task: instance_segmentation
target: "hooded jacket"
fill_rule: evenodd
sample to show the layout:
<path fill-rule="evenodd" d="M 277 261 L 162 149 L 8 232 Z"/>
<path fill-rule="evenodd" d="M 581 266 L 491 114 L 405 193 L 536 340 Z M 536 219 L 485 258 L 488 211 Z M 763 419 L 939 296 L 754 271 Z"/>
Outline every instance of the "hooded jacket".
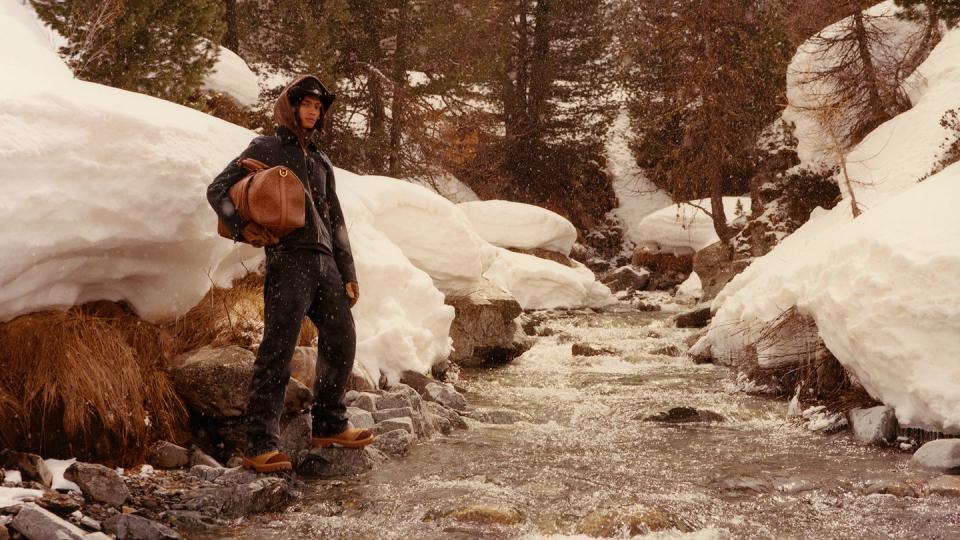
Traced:
<path fill-rule="evenodd" d="M 284 166 L 292 170 L 303 182 L 307 196 L 304 227 L 295 230 L 282 237 L 279 243 L 265 248 L 268 252 L 296 249 L 310 249 L 332 254 L 336 262 L 344 283 L 357 281 L 347 229 L 335 188 L 334 169 L 329 159 L 311 140 L 316 129 L 306 130 L 299 125 L 296 112 L 289 100 L 289 91 L 307 79 L 319 80 L 311 76 L 301 76 L 294 80 L 281 92 L 274 106 L 274 117 L 277 125 L 275 135 L 258 137 L 212 181 L 207 190 L 208 202 L 233 233 L 235 239 L 240 239 L 242 229 L 248 223 L 241 218 L 229 196 L 229 189 L 249 173 L 237 161 L 249 157 L 261 161 L 270 166 Z"/>

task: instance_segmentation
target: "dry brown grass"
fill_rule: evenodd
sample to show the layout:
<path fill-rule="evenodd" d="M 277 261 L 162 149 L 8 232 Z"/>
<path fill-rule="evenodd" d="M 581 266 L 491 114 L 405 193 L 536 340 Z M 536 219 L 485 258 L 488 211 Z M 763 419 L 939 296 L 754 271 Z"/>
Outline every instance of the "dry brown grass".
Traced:
<path fill-rule="evenodd" d="M 5 375 L 0 381 L 0 443 L 6 447 L 35 452 L 51 457 L 76 457 L 124 465 L 141 461 L 152 434 L 171 435 L 185 419 L 185 412 L 163 370 L 163 338 L 159 337 L 159 330 L 144 323 L 139 329 L 131 315 L 102 316 L 103 305 L 91 308 L 41 312 L 19 317 L 0 326 L 0 367 Z M 127 343 L 128 335 L 135 344 Z"/>
<path fill-rule="evenodd" d="M 174 355 L 190 351 L 207 345 L 220 346 L 235 345 L 252 350 L 256 349 L 262 336 L 262 325 L 264 308 L 263 297 L 263 275 L 252 272 L 234 282 L 231 288 L 212 287 L 201 301 L 184 315 L 163 325 L 169 331 L 175 343 Z M 316 329 L 306 317 L 301 328 L 300 345 L 310 345 L 317 337 Z"/>

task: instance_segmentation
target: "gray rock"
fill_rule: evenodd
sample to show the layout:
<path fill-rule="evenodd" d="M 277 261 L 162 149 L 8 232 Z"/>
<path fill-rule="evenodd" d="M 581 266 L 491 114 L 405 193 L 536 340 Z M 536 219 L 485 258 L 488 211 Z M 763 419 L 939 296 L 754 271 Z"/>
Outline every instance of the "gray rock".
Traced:
<path fill-rule="evenodd" d="M 422 408 L 422 399 L 420 393 L 412 387 L 402 383 L 398 383 L 389 389 L 388 395 L 402 395 L 407 398 L 412 408 L 416 411 L 420 411 Z M 381 406 L 378 402 L 378 408 L 382 409 L 387 407 Z"/>
<path fill-rule="evenodd" d="M 654 415 L 647 416 L 642 419 L 645 421 L 668 423 L 712 422 L 723 422 L 725 418 L 721 415 L 711 411 L 699 410 L 689 407 L 676 407 L 667 411 Z"/>
<path fill-rule="evenodd" d="M 105 524 L 105 528 L 114 533 L 117 540 L 176 540 L 181 538 L 179 534 L 168 526 L 135 514 L 119 514 L 108 519 L 109 525 Z"/>
<path fill-rule="evenodd" d="M 353 427 L 361 429 L 374 429 L 375 423 L 374 414 L 363 409 L 354 407 L 347 407 L 347 417 L 349 422 Z"/>
<path fill-rule="evenodd" d="M 199 511 L 187 510 L 168 510 L 166 513 L 171 522 L 179 529 L 184 530 L 193 530 L 197 531 L 208 530 L 225 526 L 227 524 L 222 520 L 205 515 Z"/>
<path fill-rule="evenodd" d="M 625 291 L 629 293 L 636 291 L 644 290 L 648 285 L 650 281 L 650 272 L 642 267 L 638 269 L 631 265 L 626 265 L 611 271 L 600 278 L 601 283 L 606 285 L 614 292 Z"/>
<path fill-rule="evenodd" d="M 398 456 L 404 456 L 415 442 L 417 437 L 402 429 L 397 429 L 378 435 L 372 446 L 389 455 Z"/>
<path fill-rule="evenodd" d="M 50 539 L 63 540 L 81 540 L 87 535 L 85 531 L 63 519 L 33 503 L 26 503 L 21 506 L 19 511 L 11 523 L 11 527 L 30 540 L 46 540 Z"/>
<path fill-rule="evenodd" d="M 46 488 L 51 488 L 53 477 L 42 458 L 39 455 L 9 450 L 3 450 L 0 454 L 0 469 L 18 470 L 21 474 L 22 481 L 26 482 L 29 481 L 37 482 Z"/>
<path fill-rule="evenodd" d="M 400 382 L 414 389 L 420 395 L 424 394 L 426 390 L 426 385 L 437 382 L 436 380 L 429 376 L 418 372 L 408 370 L 401 373 Z"/>
<path fill-rule="evenodd" d="M 43 508 L 61 517 L 66 517 L 78 511 L 81 507 L 82 499 L 78 500 L 72 496 L 63 494 L 53 491 L 46 491 L 40 499 L 33 501 Z"/>
<path fill-rule="evenodd" d="M 944 471 L 948 471 L 960 467 L 960 439 L 941 439 L 932 441 L 921 446 L 913 456 L 911 460 L 911 465 L 916 467 Z"/>
<path fill-rule="evenodd" d="M 324 448 L 311 449 L 307 454 L 303 462 L 297 469 L 299 473 L 306 476 L 325 477 L 354 476 L 371 470 L 378 461 L 378 455 L 370 451 L 370 446 L 362 449 Z"/>
<path fill-rule="evenodd" d="M 711 309 L 709 305 L 705 305 L 675 316 L 675 323 L 678 328 L 702 328 L 707 326 L 710 322 L 712 318 Z"/>
<path fill-rule="evenodd" d="M 401 418 L 393 418 L 385 420 L 377 424 L 375 429 L 375 433 L 380 434 L 399 429 L 406 430 L 409 434 L 414 434 L 416 430 L 414 427 L 413 419 L 408 417 L 403 417 Z"/>
<path fill-rule="evenodd" d="M 425 410 L 430 413 L 443 418 L 450 423 L 451 428 L 464 430 L 469 428 L 464 419 L 456 412 L 438 403 L 429 401 L 425 403 Z"/>
<path fill-rule="evenodd" d="M 119 508 L 129 498 L 130 494 L 129 490 L 118 473 L 114 470 L 98 464 L 75 462 L 68 467 L 64 474 L 65 479 L 76 483 L 87 498 L 114 506 Z"/>
<path fill-rule="evenodd" d="M 467 406 L 467 402 L 463 395 L 456 391 L 451 385 L 447 384 L 432 383 L 427 385 L 425 397 L 427 401 L 431 401 L 438 403 L 444 407 L 460 411 L 466 410 Z"/>
<path fill-rule="evenodd" d="M 891 495 L 899 497 L 920 497 L 919 491 L 908 483 L 898 480 L 882 479 L 869 481 L 863 490 L 863 495 Z"/>
<path fill-rule="evenodd" d="M 467 413 L 467 417 L 483 423 L 492 424 L 513 424 L 520 421 L 531 422 L 532 418 L 530 415 L 522 412 L 506 409 L 478 409 Z"/>
<path fill-rule="evenodd" d="M 428 410 L 424 410 L 424 417 L 425 421 L 433 425 L 434 432 L 439 432 L 445 435 L 449 435 L 453 429 L 451 422 L 445 417 L 433 413 Z"/>
<path fill-rule="evenodd" d="M 81 514 L 79 522 L 81 526 L 89 530 L 96 531 L 101 531 L 102 527 L 100 522 L 90 517 Z"/>
<path fill-rule="evenodd" d="M 577 356 L 589 357 L 607 355 L 612 356 L 619 355 L 620 351 L 613 347 L 598 344 L 588 343 L 576 343 L 571 346 L 571 351 L 572 355 Z"/>
<path fill-rule="evenodd" d="M 865 409 L 854 409 L 849 412 L 848 418 L 854 437 L 859 441 L 870 444 L 878 444 L 892 441 L 896 436 L 898 424 L 893 408 L 884 406 L 878 406 Z"/>
<path fill-rule="evenodd" d="M 454 350 L 450 357 L 451 362 L 461 365 L 479 365 L 508 363 L 530 348 L 530 343 L 516 319 L 522 312 L 522 308 L 514 297 L 491 282 L 486 280 L 481 285 L 465 295 L 447 295 L 445 302 L 455 308 L 455 317 L 450 329 L 450 336 L 453 340 Z"/>
<path fill-rule="evenodd" d="M 944 475 L 933 479 L 926 485 L 925 489 L 928 494 L 952 497 L 960 497 L 960 477 L 953 475 Z"/>
<path fill-rule="evenodd" d="M 312 434 L 312 416 L 308 413 L 302 413 L 300 414 L 288 415 L 282 418 L 280 424 L 280 433 L 279 450 L 290 457 L 292 465 L 296 467 L 310 447 L 310 441 Z"/>
<path fill-rule="evenodd" d="M 282 510 L 298 496 L 291 490 L 289 482 L 281 477 L 260 475 L 239 469 L 229 469 L 215 480 L 214 486 L 191 490 L 186 493 L 182 502 L 183 510 L 200 511 L 208 515 L 235 518 L 263 512 L 274 512 Z"/>
<path fill-rule="evenodd" d="M 214 418 L 229 418 L 242 416 L 246 406 L 248 385 L 253 372 L 254 354 L 248 350 L 235 346 L 221 348 L 205 347 L 179 356 L 172 362 L 170 371 L 177 393 L 190 409 L 203 416 Z M 312 402 L 312 391 L 298 380 L 291 378 L 286 389 L 284 405 L 287 412 L 298 412 L 306 409 Z"/>
<path fill-rule="evenodd" d="M 375 422 L 381 422 L 389 419 L 405 417 L 413 417 L 414 413 L 413 408 L 409 407 L 401 407 L 389 409 L 384 409 L 376 411 L 372 414 L 372 416 Z"/>
<path fill-rule="evenodd" d="M 160 469 L 177 469 L 185 467 L 190 463 L 190 453 L 188 449 L 182 447 L 166 441 L 158 441 L 151 446 L 148 452 L 147 461 L 150 465 Z"/>
<path fill-rule="evenodd" d="M 215 481 L 227 471 L 225 468 L 213 467 L 201 464 L 198 464 L 191 467 L 189 474 L 194 477 L 211 482 Z"/>
<path fill-rule="evenodd" d="M 222 468 L 223 466 L 215 459 L 199 449 L 194 449 L 190 456 L 190 466 L 203 465 L 215 468 Z"/>
<path fill-rule="evenodd" d="M 376 404 L 380 396 L 373 393 L 353 391 L 348 391 L 345 395 L 344 402 L 347 406 L 361 409 L 370 412 L 376 411 Z"/>

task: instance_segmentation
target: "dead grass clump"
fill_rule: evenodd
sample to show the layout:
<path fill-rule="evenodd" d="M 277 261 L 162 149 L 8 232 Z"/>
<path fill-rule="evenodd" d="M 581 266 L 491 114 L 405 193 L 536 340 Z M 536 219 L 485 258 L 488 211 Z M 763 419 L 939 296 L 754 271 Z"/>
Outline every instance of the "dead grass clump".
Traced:
<path fill-rule="evenodd" d="M 148 382 L 141 372 L 133 350 L 118 330 L 100 318 L 78 310 L 42 312 L 19 317 L 0 326 L 0 367 L 5 375 L 0 381 L 0 440 L 4 446 L 55 457 L 76 457 L 120 464 L 132 463 L 141 459 L 149 440 L 148 409 Z"/>
<path fill-rule="evenodd" d="M 170 332 L 175 344 L 173 351 L 174 356 L 186 352 L 208 345 L 219 347 L 234 345 L 253 350 L 257 348 L 262 338 L 264 309 L 263 294 L 263 274 L 251 272 L 244 277 L 236 280 L 231 288 L 212 287 L 200 302 L 184 315 L 163 325 Z M 316 328 L 306 317 L 301 328 L 300 345 L 311 345 L 317 336 Z"/>

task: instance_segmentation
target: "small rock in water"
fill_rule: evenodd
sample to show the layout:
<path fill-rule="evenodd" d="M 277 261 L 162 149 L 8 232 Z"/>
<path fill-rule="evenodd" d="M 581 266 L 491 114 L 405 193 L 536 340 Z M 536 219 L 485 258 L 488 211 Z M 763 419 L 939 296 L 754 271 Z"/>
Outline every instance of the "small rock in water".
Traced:
<path fill-rule="evenodd" d="M 739 476 L 735 477 L 718 478 L 714 480 L 713 485 L 723 492 L 732 493 L 742 493 L 746 492 L 763 493 L 768 492 L 771 486 L 766 480 L 759 478 L 748 476 Z"/>
<path fill-rule="evenodd" d="M 953 475 L 944 475 L 933 479 L 927 484 L 925 489 L 928 494 L 932 494 L 953 497 L 960 497 L 960 477 Z"/>
<path fill-rule="evenodd" d="M 571 352 L 573 356 L 582 356 L 586 357 L 597 356 L 615 356 L 621 354 L 616 348 L 600 344 L 586 343 L 574 343 L 571 348 Z"/>
<path fill-rule="evenodd" d="M 447 513 L 445 517 L 452 519 L 456 521 L 488 525 L 514 525 L 524 522 L 523 514 L 514 508 L 480 505 L 476 505 L 453 510 Z"/>
<path fill-rule="evenodd" d="M 454 389 L 451 385 L 447 384 L 431 383 L 426 386 L 426 393 L 424 397 L 429 401 L 433 401 L 447 408 L 459 411 L 467 410 L 467 402 L 463 395 Z"/>
<path fill-rule="evenodd" d="M 919 497 L 920 493 L 916 488 L 903 481 L 887 479 L 879 479 L 877 480 L 869 481 L 863 490 L 863 495 L 892 495 L 898 497 Z"/>
<path fill-rule="evenodd" d="M 851 410 L 848 414 L 848 419 L 852 429 L 854 437 L 859 441 L 870 444 L 877 444 L 891 441 L 895 438 L 898 424 L 893 408 L 885 406 L 879 406 L 870 408 Z"/>
<path fill-rule="evenodd" d="M 185 467 L 190 463 L 190 453 L 188 449 L 166 441 L 158 441 L 151 446 L 148 452 L 147 461 L 150 465 L 160 469 L 177 469 Z"/>
<path fill-rule="evenodd" d="M 705 410 L 699 410 L 689 407 L 676 407 L 664 412 L 643 418 L 644 421 L 649 421 L 667 423 L 713 422 L 724 422 L 724 417 L 717 413 Z"/>
<path fill-rule="evenodd" d="M 75 462 L 68 467 L 64 474 L 64 478 L 77 484 L 85 496 L 95 501 L 102 502 L 119 508 L 130 496 L 129 490 L 118 473 L 114 470 L 98 464 Z"/>
<path fill-rule="evenodd" d="M 387 454 L 397 456 L 404 456 L 416 440 L 415 436 L 403 429 L 396 429 L 377 436 L 373 444 L 374 447 Z"/>
<path fill-rule="evenodd" d="M 657 355 L 675 357 L 680 357 L 683 353 L 677 346 L 673 345 L 668 345 L 655 350 L 650 354 Z"/>
<path fill-rule="evenodd" d="M 960 468 L 960 439 L 938 439 L 925 444 L 919 448 L 913 456 L 910 462 L 912 466 L 929 469 L 945 471 Z"/>
<path fill-rule="evenodd" d="M 478 409 L 469 412 L 466 416 L 483 423 L 492 424 L 513 424 L 517 422 L 524 421 L 528 422 L 532 421 L 532 416 L 522 412 L 506 409 Z"/>
<path fill-rule="evenodd" d="M 678 328 L 701 328 L 705 327 L 709 324 L 712 317 L 710 305 L 706 305 L 681 314 L 675 317 L 675 322 Z"/>

